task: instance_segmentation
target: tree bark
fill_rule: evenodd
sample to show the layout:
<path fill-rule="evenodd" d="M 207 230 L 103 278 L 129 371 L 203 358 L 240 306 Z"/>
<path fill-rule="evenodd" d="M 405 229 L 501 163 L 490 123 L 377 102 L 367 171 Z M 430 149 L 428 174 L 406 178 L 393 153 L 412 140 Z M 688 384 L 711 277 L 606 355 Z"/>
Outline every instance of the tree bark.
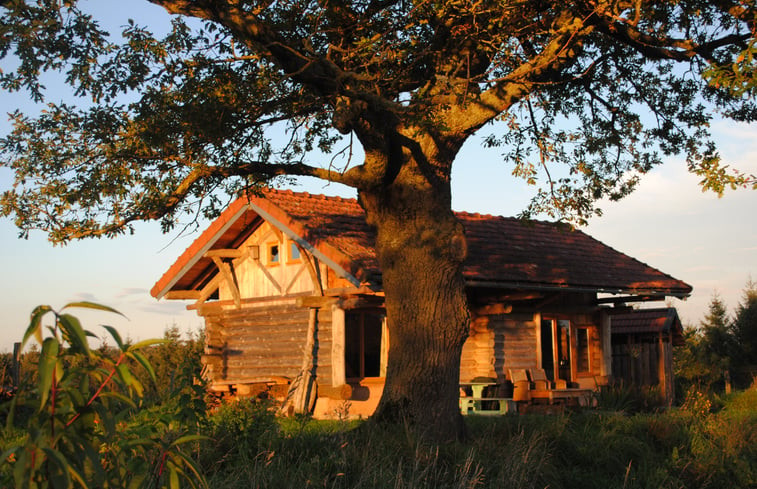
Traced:
<path fill-rule="evenodd" d="M 409 157 L 392 183 L 373 190 L 362 190 L 359 195 L 369 221 L 376 227 L 377 236 L 376 249 L 382 272 L 389 336 L 388 364 L 383 395 L 373 419 L 377 422 L 408 422 L 421 437 L 439 442 L 462 438 L 464 432 L 464 423 L 458 407 L 460 360 L 462 347 L 469 331 L 469 316 L 462 272 L 467 248 L 462 226 L 451 211 L 451 193 L 448 178 L 429 178 L 426 161 L 420 165 Z"/>

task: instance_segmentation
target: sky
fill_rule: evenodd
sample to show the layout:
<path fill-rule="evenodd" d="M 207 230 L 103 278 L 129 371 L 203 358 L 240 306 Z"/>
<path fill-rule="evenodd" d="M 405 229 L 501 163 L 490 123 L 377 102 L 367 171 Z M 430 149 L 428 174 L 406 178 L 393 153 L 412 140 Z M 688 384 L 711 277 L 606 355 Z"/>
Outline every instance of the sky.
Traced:
<path fill-rule="evenodd" d="M 84 326 L 99 335 L 105 334 L 100 324 L 114 325 L 125 336 L 135 340 L 162 336 L 165 329 L 174 325 L 185 331 L 200 331 L 203 321 L 181 301 L 157 301 L 150 296 L 149 289 L 203 229 L 183 236 L 161 234 L 158 223 L 139 224 L 134 235 L 116 238 L 74 242 L 64 247 L 51 245 L 42 233 L 32 233 L 28 240 L 19 239 L 17 230 L 8 218 L 0 218 L 0 351 L 11 351 L 13 342 L 20 341 L 28 324 L 30 312 L 38 305 L 47 304 L 58 310 L 69 302 L 94 301 L 117 309 L 126 317 L 100 312 L 72 311 L 82 319 Z M 593 219 L 582 230 L 606 244 L 692 285 L 695 291 L 687 301 L 672 300 L 685 324 L 696 325 L 701 320 L 714 293 L 718 293 L 732 312 L 737 305 L 747 280 L 757 278 L 757 191 L 743 190 L 728 192 L 721 198 L 711 193 L 702 193 L 697 185 L 697 178 L 687 173 L 684 161 L 672 158 L 642 179 L 642 183 L 632 195 L 617 203 L 601 203 L 605 215 Z M 475 138 L 464 147 L 456 162 L 452 177 L 453 209 L 495 215 L 516 215 L 528 202 L 530 190 L 512 177 L 495 150 L 483 150 Z M 715 121 L 712 129 L 724 159 L 743 171 L 757 173 L 757 127 Z M 329 195 L 355 196 L 347 187 L 303 178 L 291 189 Z M 19 105 L 19 95 L 0 94 L 0 113 L 4 114 Z M 0 190 L 10 186 L 11 174 L 6 170 L 0 170 Z M 113 7 L 112 14 L 130 2 L 102 1 Z M 0 117 L 0 132 L 7 130 L 7 122 Z M 147 10 L 148 17 L 156 11 Z"/>

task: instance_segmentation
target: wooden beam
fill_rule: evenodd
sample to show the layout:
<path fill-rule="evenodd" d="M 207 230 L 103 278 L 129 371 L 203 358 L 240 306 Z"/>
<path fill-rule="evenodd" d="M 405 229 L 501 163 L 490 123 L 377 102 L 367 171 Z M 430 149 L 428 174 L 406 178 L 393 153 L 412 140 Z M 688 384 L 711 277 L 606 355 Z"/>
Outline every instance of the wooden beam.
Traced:
<path fill-rule="evenodd" d="M 201 292 L 197 290 L 173 290 L 165 293 L 163 298 L 170 300 L 195 300 L 199 298 L 201 294 Z"/>
<path fill-rule="evenodd" d="M 201 291 L 199 296 L 196 301 L 195 305 L 198 306 L 205 302 L 219 287 L 220 281 L 221 280 L 219 275 L 217 275 L 212 279 L 211 279 Z"/>
<path fill-rule="evenodd" d="M 244 254 L 243 250 L 237 249 L 213 249 L 208 251 L 204 255 L 204 257 L 213 259 L 214 258 L 241 258 Z"/>
<path fill-rule="evenodd" d="M 366 296 L 355 296 L 339 299 L 339 305 L 343 310 L 371 307 L 380 307 L 384 305 L 384 297 L 370 295 Z"/>
<path fill-rule="evenodd" d="M 289 283 L 286 287 L 284 294 L 288 294 L 291 289 L 295 284 L 297 280 L 303 271 L 306 267 L 304 263 L 297 271 L 291 279 Z"/>
<path fill-rule="evenodd" d="M 321 281 L 320 268 L 317 258 L 303 248 L 297 241 L 293 241 L 298 249 L 302 258 L 306 265 L 314 287 L 314 293 L 318 295 L 325 295 Z"/>
<path fill-rule="evenodd" d="M 214 256 L 213 261 L 219 270 L 222 277 L 226 284 L 229 288 L 237 308 L 241 307 L 241 298 L 238 286 L 230 266 L 228 263 L 223 261 L 220 257 Z"/>
<path fill-rule="evenodd" d="M 340 300 L 336 297 L 320 296 L 306 296 L 306 297 L 298 297 L 296 303 L 298 307 L 304 307 L 315 308 L 330 307 L 335 304 Z"/>
<path fill-rule="evenodd" d="M 264 265 L 259 260 L 253 260 L 257 266 L 271 283 L 272 283 L 279 293 L 282 293 L 283 291 L 281 286 Z"/>
<path fill-rule="evenodd" d="M 335 386 L 346 384 L 345 360 L 345 311 L 340 309 L 336 304 L 332 306 L 332 385 Z"/>
<path fill-rule="evenodd" d="M 659 301 L 664 301 L 666 297 L 665 295 L 655 294 L 650 294 L 646 295 L 641 295 L 625 296 L 611 297 L 597 298 L 595 302 L 598 304 L 621 304 L 629 302 Z"/>

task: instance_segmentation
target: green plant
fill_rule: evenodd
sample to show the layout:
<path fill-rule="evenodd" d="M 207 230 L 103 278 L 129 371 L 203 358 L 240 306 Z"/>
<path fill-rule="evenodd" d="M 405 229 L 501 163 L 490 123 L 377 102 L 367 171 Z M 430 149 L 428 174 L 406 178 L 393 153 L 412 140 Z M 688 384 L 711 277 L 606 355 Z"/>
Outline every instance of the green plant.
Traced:
<path fill-rule="evenodd" d="M 206 485 L 194 462 L 184 449 L 188 443 L 203 438 L 195 434 L 187 434 L 179 423 L 165 415 L 148 423 L 135 423 L 130 419 L 139 412 L 144 386 L 129 366 L 129 361 L 140 365 L 154 382 L 154 370 L 141 351 L 163 340 L 147 340 L 131 345 L 125 344 L 116 330 L 109 326 L 103 326 L 117 346 L 117 355 L 113 358 L 89 347 L 88 338 L 95 335 L 83 329 L 78 319 L 70 314 L 56 311 L 49 306 L 39 306 L 33 312 L 23 340 L 23 346 L 34 336 L 42 346 L 38 360 L 36 385 L 31 388 L 21 388 L 12 402 L 6 426 L 24 433 L 0 455 L 0 461 L 3 465 L 0 482 L 20 488 L 95 488 L 178 487 L 182 480 L 192 487 L 202 487 Z M 77 307 L 120 313 L 108 307 L 88 302 L 66 304 L 62 310 Z M 33 408 L 30 415 L 16 424 L 13 413 L 22 405 Z M 42 320 L 47 313 L 55 316 L 53 325 L 43 329 Z"/>
<path fill-rule="evenodd" d="M 649 412 L 653 412 L 664 406 L 665 402 L 660 390 L 658 386 L 641 386 L 625 383 L 621 381 L 599 387 L 593 395 L 596 407 L 601 410 L 610 410 L 627 413 Z"/>

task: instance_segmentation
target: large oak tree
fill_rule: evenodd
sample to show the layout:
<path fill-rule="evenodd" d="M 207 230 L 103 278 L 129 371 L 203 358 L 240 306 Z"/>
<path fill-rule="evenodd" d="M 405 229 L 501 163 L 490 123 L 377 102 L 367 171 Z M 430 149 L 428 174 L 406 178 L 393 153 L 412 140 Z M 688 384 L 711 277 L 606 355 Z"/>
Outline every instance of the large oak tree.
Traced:
<path fill-rule="evenodd" d="M 1 1 L 0 55 L 7 59 L 0 78 L 3 90 L 24 90 L 41 103 L 47 99 L 40 77 L 51 71 L 61 72 L 77 98 L 50 104 L 38 115 L 13 114 L 13 130 L 0 141 L 2 165 L 13 170 L 16 182 L 2 194 L 1 214 L 13 216 L 22 233 L 41 228 L 55 242 L 94 236 L 114 236 L 130 229 L 134 221 L 158 219 L 168 231 L 189 212 L 217 213 L 229 197 L 284 176 L 313 176 L 356 188 L 369 222 L 375 226 L 392 343 L 384 393 L 376 419 L 403 419 L 441 439 L 457 437 L 463 424 L 457 406 L 460 352 L 470 326 L 462 273 L 467 246 L 463 229 L 451 211 L 450 173 L 462 144 L 479 133 L 517 176 L 538 187 L 528 212 L 547 211 L 555 217 L 583 222 L 600 198 L 618 199 L 630 192 L 640 176 L 670 154 L 685 154 L 690 170 L 701 176 L 703 186 L 721 193 L 726 186 L 754 185 L 754 177 L 733 172 L 720 162 L 707 128 L 712 114 L 750 123 L 757 115 L 752 95 L 756 12 L 753 0 L 151 0 L 174 15 L 170 32 L 160 36 L 123 18 L 122 36 L 111 36 L 73 0 Z M 363 148 L 365 158 L 314 162 L 314 154 L 348 153 L 353 140 Z"/>

